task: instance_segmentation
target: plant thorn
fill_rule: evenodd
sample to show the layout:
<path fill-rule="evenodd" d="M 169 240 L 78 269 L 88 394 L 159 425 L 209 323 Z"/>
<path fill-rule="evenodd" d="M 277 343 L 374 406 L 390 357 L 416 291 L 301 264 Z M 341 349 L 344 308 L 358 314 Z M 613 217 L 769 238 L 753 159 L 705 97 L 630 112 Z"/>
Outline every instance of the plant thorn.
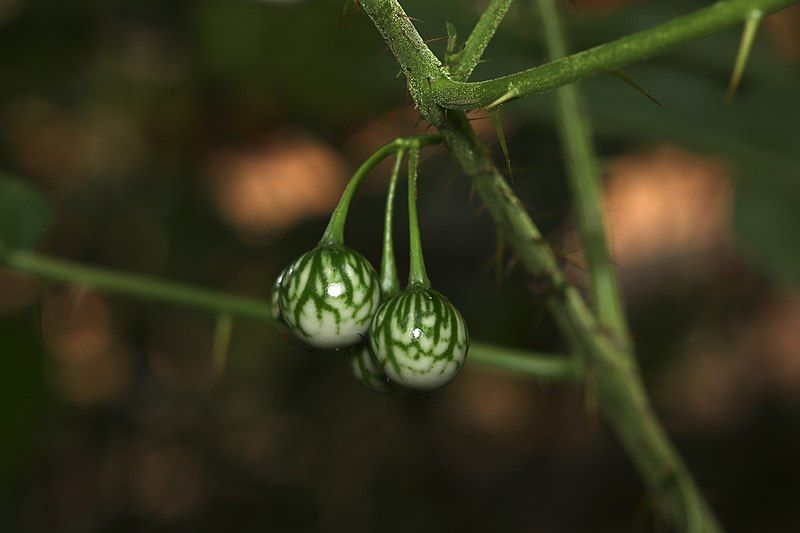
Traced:
<path fill-rule="evenodd" d="M 746 18 L 740 43 L 734 67 L 725 97 L 725 102 L 730 102 L 733 98 L 738 88 L 748 59 L 753 45 L 759 24 L 763 17 L 763 12 L 757 9 L 750 12 Z"/>
<path fill-rule="evenodd" d="M 622 69 L 618 69 L 614 71 L 613 70 L 613 74 L 626 83 L 639 93 L 647 98 L 654 103 L 660 107 L 663 107 L 662 103 L 657 99 L 650 93 L 641 85 L 632 78 Z"/>

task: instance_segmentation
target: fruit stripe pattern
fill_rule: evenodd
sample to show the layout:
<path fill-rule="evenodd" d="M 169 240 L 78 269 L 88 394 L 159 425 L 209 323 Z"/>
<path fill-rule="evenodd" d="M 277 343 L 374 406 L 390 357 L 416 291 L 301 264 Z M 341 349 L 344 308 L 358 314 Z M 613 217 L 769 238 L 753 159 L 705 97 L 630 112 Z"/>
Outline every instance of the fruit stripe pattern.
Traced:
<path fill-rule="evenodd" d="M 468 333 L 464 319 L 446 297 L 434 290 L 425 288 L 415 288 L 403 292 L 386 301 L 377 312 L 371 328 L 371 347 L 383 371 L 393 382 L 410 388 L 429 390 L 440 387 L 454 378 L 464 363 L 468 349 Z"/>
<path fill-rule="evenodd" d="M 365 343 L 352 347 L 347 350 L 347 359 L 351 370 L 356 379 L 367 388 L 373 391 L 383 394 L 397 394 L 401 392 L 399 388 L 388 380 L 386 376 L 374 360 L 368 343 Z"/>
<path fill-rule="evenodd" d="M 280 301 L 280 287 L 288 269 L 286 267 L 278 276 L 272 286 L 270 294 L 270 315 L 273 320 L 280 323 L 283 323 Z"/>
<path fill-rule="evenodd" d="M 366 335 L 371 320 L 379 304 L 380 288 L 378 276 L 371 264 L 361 255 L 343 246 L 335 245 L 321 245 L 300 257 L 290 266 L 281 284 L 280 303 L 283 319 L 294 334 L 312 346 L 320 348 L 343 348 L 360 342 Z"/>

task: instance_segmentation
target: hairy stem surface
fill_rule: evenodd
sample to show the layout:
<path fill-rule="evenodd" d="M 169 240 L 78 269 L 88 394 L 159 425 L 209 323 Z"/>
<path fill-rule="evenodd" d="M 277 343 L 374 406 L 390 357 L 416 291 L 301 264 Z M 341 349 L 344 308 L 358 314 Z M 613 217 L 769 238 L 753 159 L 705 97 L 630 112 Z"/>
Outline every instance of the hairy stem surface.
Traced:
<path fill-rule="evenodd" d="M 567 283 L 555 255 L 477 138 L 465 114 L 460 111 L 444 112 L 436 107 L 438 95 L 435 88 L 413 96 L 424 118 L 437 127 L 457 164 L 469 178 L 497 225 L 506 232 L 511 246 L 528 272 L 534 277 L 535 283 L 568 341 L 572 350 L 584 357 L 588 375 L 595 383 L 600 411 L 614 429 L 650 491 L 663 518 L 679 531 L 717 531 L 719 527 L 691 476 L 660 425 L 650 405 L 627 342 L 601 323 L 575 288 Z M 407 34 L 416 31 L 410 23 L 399 30 L 395 25 L 402 8 L 396 0 L 361 0 L 366 11 L 402 65 L 423 63 L 422 69 L 434 73 L 440 65 L 426 53 L 418 54 L 416 43 L 422 40 Z M 557 73 L 558 83 L 548 81 L 550 74 L 534 74 L 529 81 L 534 85 L 541 81 L 551 89 L 579 78 L 568 69 Z M 668 41 L 673 31 L 685 40 L 701 33 L 684 32 L 675 26 L 661 36 Z M 714 5 L 729 6 L 718 13 L 729 13 L 730 8 L 744 2 L 729 0 Z M 688 21 L 698 24 L 707 14 Z M 616 53 L 626 55 L 623 46 Z M 403 42 L 393 43 L 395 36 Z"/>
<path fill-rule="evenodd" d="M 796 3 L 798 0 L 721 0 L 687 15 L 672 20 L 660 25 L 524 71 L 491 80 L 475 82 L 463 82 L 443 77 L 437 78 L 432 84 L 429 98 L 443 107 L 454 109 L 476 109 L 485 108 L 498 101 L 505 102 L 529 95 L 542 93 L 590 76 L 615 70 L 632 63 L 644 60 L 665 52 L 685 42 L 699 38 L 744 21 L 753 11 L 759 11 L 766 15 Z"/>
<path fill-rule="evenodd" d="M 450 67 L 453 78 L 459 80 L 465 80 L 469 78 L 484 52 L 509 8 L 513 0 L 491 0 L 465 43 L 464 48 L 455 56 L 456 63 Z"/>

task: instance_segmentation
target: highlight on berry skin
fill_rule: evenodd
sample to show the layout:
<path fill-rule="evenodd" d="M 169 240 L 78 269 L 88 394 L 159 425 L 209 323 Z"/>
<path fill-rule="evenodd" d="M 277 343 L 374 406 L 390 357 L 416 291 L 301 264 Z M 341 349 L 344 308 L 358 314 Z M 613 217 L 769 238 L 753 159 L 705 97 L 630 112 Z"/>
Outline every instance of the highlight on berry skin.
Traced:
<path fill-rule="evenodd" d="M 370 328 L 370 342 L 373 354 L 384 373 L 395 383 L 407 388 L 428 391 L 442 387 L 454 379 L 463 366 L 468 352 L 469 338 L 466 323 L 458 310 L 445 296 L 430 288 L 414 287 L 389 299 L 380 307 Z"/>
<path fill-rule="evenodd" d="M 270 317 L 275 321 L 281 323 L 283 322 L 280 303 L 280 288 L 284 277 L 288 269 L 288 267 L 281 271 L 281 272 L 277 277 L 270 290 Z"/>
<path fill-rule="evenodd" d="M 345 246 L 336 244 L 322 244 L 298 258 L 287 270 L 280 285 L 280 305 L 282 318 L 293 334 L 311 347 L 323 349 L 336 349 L 348 347 L 361 342 L 366 335 L 372 318 L 378 306 L 380 298 L 380 283 L 374 268 L 363 256 Z"/>

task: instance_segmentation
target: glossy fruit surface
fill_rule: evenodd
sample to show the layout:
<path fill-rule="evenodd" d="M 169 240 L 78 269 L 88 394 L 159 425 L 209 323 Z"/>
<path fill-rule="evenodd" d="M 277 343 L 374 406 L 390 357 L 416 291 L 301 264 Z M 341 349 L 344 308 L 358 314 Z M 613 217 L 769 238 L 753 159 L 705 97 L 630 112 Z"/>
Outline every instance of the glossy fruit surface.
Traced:
<path fill-rule="evenodd" d="M 433 390 L 446 384 L 454 378 L 460 370 L 466 358 L 469 342 L 465 321 L 459 312 L 445 296 L 432 289 L 417 287 L 400 293 L 384 302 L 378 310 L 370 328 L 370 344 L 376 361 L 390 380 L 400 386 L 422 390 Z"/>
<path fill-rule="evenodd" d="M 378 276 L 371 264 L 357 252 L 338 244 L 319 246 L 303 255 L 289 266 L 280 284 L 280 306 L 283 320 L 295 336 L 312 347 L 327 349 L 349 347 L 365 339 L 372 319 L 379 305 L 380 289 Z"/>
<path fill-rule="evenodd" d="M 284 277 L 288 269 L 288 267 L 282 271 L 276 279 L 271 288 L 270 295 L 270 317 L 277 322 L 283 322 L 280 303 L 280 288 Z"/>
<path fill-rule="evenodd" d="M 383 394 L 397 394 L 403 391 L 390 381 L 373 358 L 369 343 L 362 343 L 345 350 L 345 354 L 349 366 L 353 374 L 364 387 L 373 391 Z"/>

